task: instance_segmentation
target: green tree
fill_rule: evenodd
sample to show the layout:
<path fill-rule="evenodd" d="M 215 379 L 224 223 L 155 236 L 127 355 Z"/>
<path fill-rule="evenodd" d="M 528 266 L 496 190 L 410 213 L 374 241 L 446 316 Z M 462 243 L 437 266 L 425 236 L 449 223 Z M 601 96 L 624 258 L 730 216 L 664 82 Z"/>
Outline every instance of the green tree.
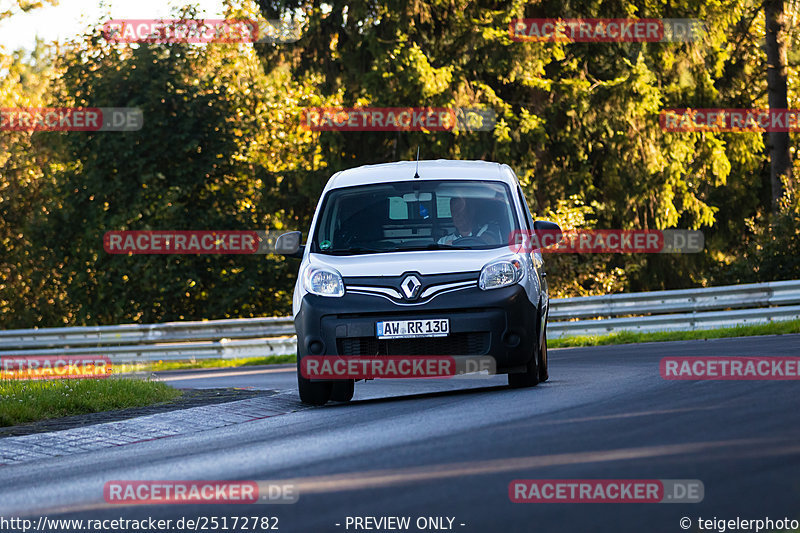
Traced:
<path fill-rule="evenodd" d="M 7 324 L 16 323 L 21 327 L 35 323 L 35 315 L 30 310 L 43 301 L 53 303 L 60 293 L 53 285 L 31 283 L 31 273 L 41 267 L 35 259 L 36 246 L 24 229 L 38 210 L 48 202 L 43 191 L 57 169 L 53 156 L 56 149 L 51 145 L 49 134 L 20 131 L 0 131 L 0 251 L 0 323 Z M 49 47 L 39 40 L 29 54 L 22 50 L 7 54 L 0 52 L 0 108 L 42 107 L 48 96 L 47 91 L 57 74 L 53 66 L 53 55 Z"/>
<path fill-rule="evenodd" d="M 314 151 L 296 132 L 292 102 L 309 98 L 307 87 L 294 82 L 286 71 L 276 70 L 268 77 L 248 48 L 235 45 L 196 46 L 179 44 L 131 46 L 109 44 L 95 34 L 65 50 L 58 62 L 63 72 L 54 88 L 53 102 L 80 107 L 129 107 L 142 109 L 145 127 L 135 132 L 69 132 L 48 134 L 58 139 L 60 167 L 45 192 L 45 200 L 25 231 L 38 267 L 29 273 L 31 286 L 58 286 L 62 297 L 33 304 L 33 322 L 41 325 L 88 324 L 269 315 L 284 313 L 290 304 L 294 265 L 271 256 L 213 255 L 108 255 L 103 249 L 103 235 L 110 230 L 189 229 L 293 229 L 297 222 L 291 205 L 281 203 L 286 175 L 275 172 L 312 158 Z M 5 318 L 10 325 L 16 323 L 13 316 Z"/>
<path fill-rule="evenodd" d="M 721 209 L 740 207 L 715 192 L 724 190 L 732 168 L 731 155 L 739 156 L 739 175 L 757 171 L 762 160 L 747 154 L 764 150 L 758 134 L 735 137 L 722 134 L 669 134 L 660 130 L 659 111 L 669 107 L 716 107 L 738 96 L 733 90 L 723 95 L 714 85 L 723 80 L 730 57 L 730 35 L 742 9 L 733 2 L 686 2 L 669 6 L 652 2 L 545 2 L 534 5 L 523 2 L 405 2 L 386 0 L 364 4 L 291 0 L 260 2 L 265 18 L 298 14 L 305 25 L 302 40 L 292 45 L 262 45 L 258 51 L 268 69 L 288 61 L 295 75 L 320 75 L 319 92 L 345 105 L 401 106 L 412 105 L 467 106 L 488 105 L 498 113 L 496 129 L 487 133 L 384 133 L 322 132 L 319 136 L 329 171 L 369 163 L 413 157 L 417 145 L 425 158 L 492 159 L 510 164 L 517 172 L 536 211 L 555 210 L 559 201 L 576 195 L 591 209 L 598 228 L 712 228 Z M 709 31 L 697 41 L 684 43 L 582 43 L 512 42 L 507 30 L 511 19 L 528 17 L 600 17 L 697 18 L 708 22 Z M 614 284 L 617 290 L 682 286 L 707 282 L 704 272 L 711 258 L 705 254 L 694 257 L 581 257 L 577 263 L 599 275 L 621 268 L 628 272 L 626 286 Z M 739 184 L 739 191 L 748 189 L 754 179 Z M 723 250 L 730 243 L 709 241 Z"/>

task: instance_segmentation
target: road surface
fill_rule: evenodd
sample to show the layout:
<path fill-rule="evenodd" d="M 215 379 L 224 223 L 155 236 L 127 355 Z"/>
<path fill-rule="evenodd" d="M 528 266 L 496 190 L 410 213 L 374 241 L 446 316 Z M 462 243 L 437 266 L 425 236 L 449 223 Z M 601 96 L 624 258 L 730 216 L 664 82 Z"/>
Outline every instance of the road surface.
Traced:
<path fill-rule="evenodd" d="M 354 400 L 211 430 L 30 463 L 0 467 L 0 515 L 81 519 L 145 518 L 166 519 L 257 515 L 276 517 L 279 532 L 396 531 L 450 530 L 460 532 L 596 531 L 651 532 L 700 531 L 698 519 L 800 519 L 800 381 L 667 381 L 659 375 L 659 361 L 665 356 L 800 356 L 800 335 L 775 336 L 550 350 L 550 381 L 530 389 L 509 389 L 504 375 L 480 379 L 377 381 L 357 384 Z M 253 480 L 293 484 L 300 492 L 298 503 L 279 505 L 214 505 L 108 506 L 101 492 L 106 481 L 139 479 Z M 595 479 L 693 479 L 704 483 L 704 500 L 698 503 L 511 503 L 508 485 L 515 479 Z M 161 373 L 160 378 L 180 388 L 249 387 L 287 392 L 297 388 L 292 366 Z M 355 517 L 391 517 L 410 517 L 410 529 L 355 529 Z M 439 528 L 416 528 L 430 525 L 426 517 L 444 517 Z"/>

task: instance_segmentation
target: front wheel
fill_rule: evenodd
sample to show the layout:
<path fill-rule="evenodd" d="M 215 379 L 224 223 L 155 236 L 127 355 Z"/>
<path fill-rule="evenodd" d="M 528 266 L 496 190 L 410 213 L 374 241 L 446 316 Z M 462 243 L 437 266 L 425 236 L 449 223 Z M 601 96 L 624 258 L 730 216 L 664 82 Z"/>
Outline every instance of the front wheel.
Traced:
<path fill-rule="evenodd" d="M 333 381 L 319 381 L 313 382 L 303 377 L 300 370 L 300 358 L 298 357 L 297 369 L 298 389 L 301 402 L 312 405 L 318 406 L 323 405 L 331 399 Z"/>
<path fill-rule="evenodd" d="M 539 364 L 538 366 L 539 357 L 538 350 L 534 346 L 534 351 L 526 367 L 526 371 L 522 373 L 508 373 L 508 383 L 513 388 L 519 388 L 532 387 L 538 384 L 539 380 Z"/>
<path fill-rule="evenodd" d="M 542 383 L 547 381 L 549 377 L 548 371 L 547 348 L 546 325 L 545 328 L 541 347 L 539 350 L 539 359 L 538 363 L 539 377 L 539 382 Z"/>
<path fill-rule="evenodd" d="M 343 402 L 348 402 L 352 399 L 354 392 L 355 380 L 351 379 L 349 380 L 342 380 L 333 382 L 331 395 L 330 399 L 334 401 Z"/>

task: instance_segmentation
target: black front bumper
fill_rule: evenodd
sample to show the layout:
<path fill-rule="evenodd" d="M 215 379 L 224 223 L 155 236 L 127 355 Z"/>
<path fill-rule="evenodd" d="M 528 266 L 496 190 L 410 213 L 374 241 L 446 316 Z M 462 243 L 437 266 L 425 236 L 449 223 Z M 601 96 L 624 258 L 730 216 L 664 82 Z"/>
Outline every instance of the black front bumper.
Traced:
<path fill-rule="evenodd" d="M 486 355 L 494 357 L 499 373 L 520 370 L 532 358 L 537 340 L 537 309 L 530 301 L 520 285 L 485 291 L 475 287 L 443 294 L 424 304 L 415 306 L 400 306 L 385 298 L 378 296 L 348 293 L 338 299 L 307 294 L 295 319 L 298 343 L 298 359 L 307 355 Z M 450 323 L 450 334 L 446 337 L 380 340 L 376 336 L 376 322 L 384 320 L 402 320 L 446 317 Z"/>

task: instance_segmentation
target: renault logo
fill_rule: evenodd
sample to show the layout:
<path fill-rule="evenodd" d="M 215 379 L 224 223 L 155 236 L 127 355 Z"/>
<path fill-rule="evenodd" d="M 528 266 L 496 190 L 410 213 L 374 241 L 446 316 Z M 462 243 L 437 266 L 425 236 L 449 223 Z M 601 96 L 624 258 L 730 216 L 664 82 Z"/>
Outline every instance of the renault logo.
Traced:
<path fill-rule="evenodd" d="M 405 278 L 401 284 L 401 287 L 407 299 L 414 299 L 417 295 L 421 286 L 421 283 L 417 277 L 413 275 L 410 275 Z"/>

